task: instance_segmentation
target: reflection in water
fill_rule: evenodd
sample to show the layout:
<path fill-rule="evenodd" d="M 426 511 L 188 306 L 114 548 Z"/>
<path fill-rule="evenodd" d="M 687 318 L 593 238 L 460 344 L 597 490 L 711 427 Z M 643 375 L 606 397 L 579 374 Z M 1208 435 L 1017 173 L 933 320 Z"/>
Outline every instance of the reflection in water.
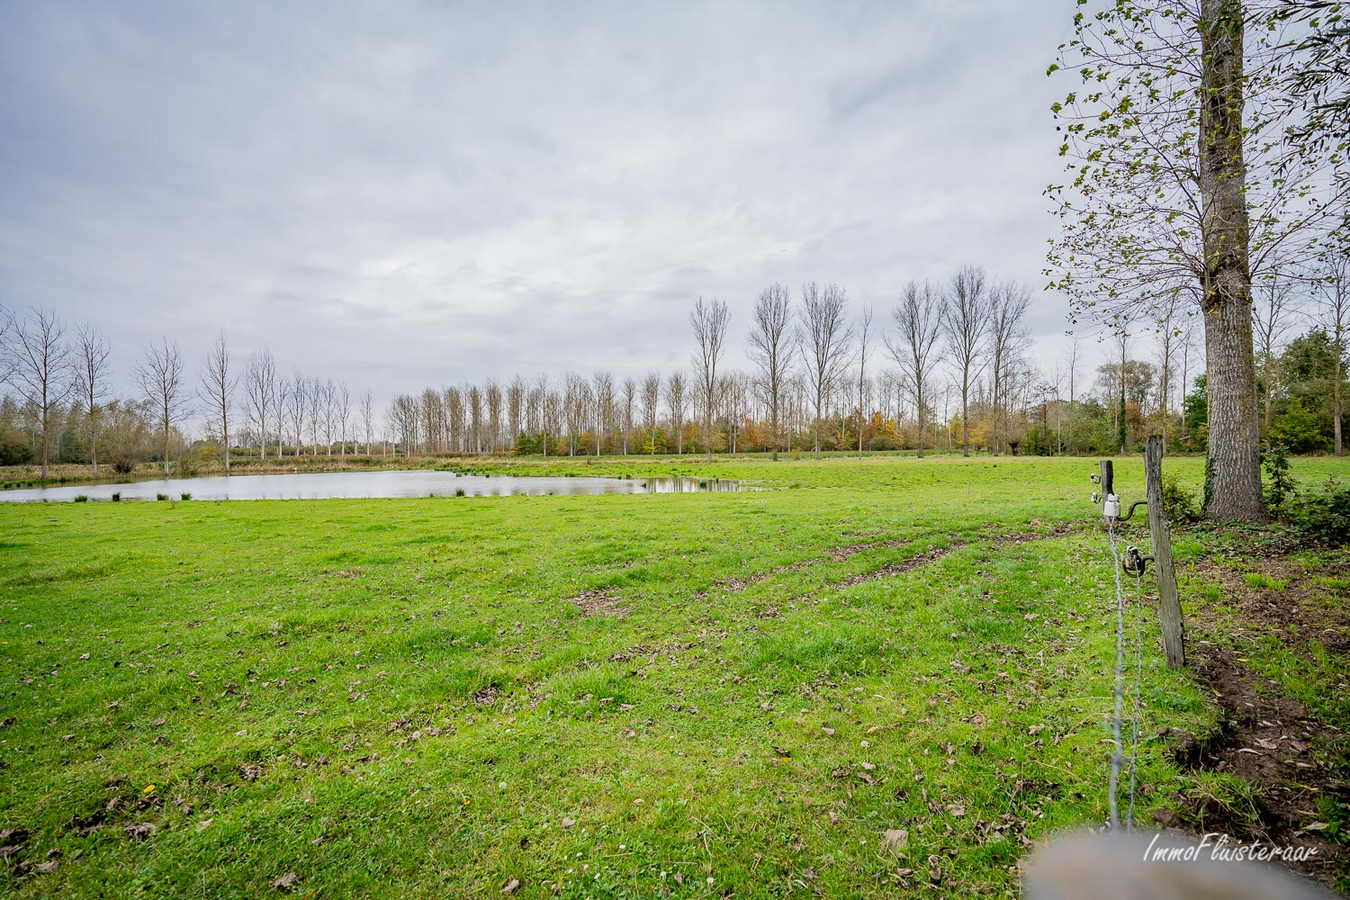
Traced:
<path fill-rule="evenodd" d="M 193 500 L 303 499 L 447 497 L 459 496 L 572 495 L 715 492 L 747 490 L 739 482 L 696 478 L 636 478 L 460 475 L 441 471 L 384 471 L 215 477 L 0 491 L 0 502 L 72 501 L 78 496 L 86 496 L 90 501 L 111 500 L 115 492 L 124 500 L 156 500 L 160 495 L 176 501 L 186 493 Z"/>

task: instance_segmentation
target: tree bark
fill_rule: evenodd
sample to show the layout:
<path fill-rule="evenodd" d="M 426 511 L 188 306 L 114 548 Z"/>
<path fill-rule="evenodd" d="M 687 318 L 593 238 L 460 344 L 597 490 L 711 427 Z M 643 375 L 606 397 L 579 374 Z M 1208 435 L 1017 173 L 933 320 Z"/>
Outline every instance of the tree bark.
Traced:
<path fill-rule="evenodd" d="M 1204 262 L 1202 305 L 1208 363 L 1210 489 L 1206 517 L 1216 520 L 1260 521 L 1266 518 L 1260 479 L 1259 437 L 1251 315 L 1251 281 L 1248 256 L 1249 226 L 1243 155 L 1243 12 L 1241 0 L 1201 0 L 1203 66 L 1200 107 L 1199 160 Z"/>

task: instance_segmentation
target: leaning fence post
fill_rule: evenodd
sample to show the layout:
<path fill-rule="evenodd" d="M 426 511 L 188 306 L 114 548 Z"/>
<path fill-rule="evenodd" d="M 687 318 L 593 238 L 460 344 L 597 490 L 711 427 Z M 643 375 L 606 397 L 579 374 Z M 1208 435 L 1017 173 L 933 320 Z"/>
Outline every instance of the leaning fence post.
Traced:
<path fill-rule="evenodd" d="M 1169 528 L 1163 504 L 1162 475 L 1163 442 L 1160 435 L 1150 435 L 1147 440 L 1145 451 L 1146 497 L 1160 603 L 1160 620 L 1166 659 L 1171 668 L 1180 668 L 1185 664 L 1184 629 L 1172 556 Z"/>

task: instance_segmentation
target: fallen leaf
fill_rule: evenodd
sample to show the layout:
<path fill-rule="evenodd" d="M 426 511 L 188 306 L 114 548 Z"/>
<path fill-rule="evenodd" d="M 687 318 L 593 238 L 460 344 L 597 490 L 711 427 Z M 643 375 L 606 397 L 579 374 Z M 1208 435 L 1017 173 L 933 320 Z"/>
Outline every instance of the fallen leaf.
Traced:
<path fill-rule="evenodd" d="M 152 836 L 157 830 L 157 826 L 152 823 L 141 823 L 137 824 L 129 824 L 124 827 L 125 833 L 134 840 L 143 841 Z"/>
<path fill-rule="evenodd" d="M 570 828 L 577 824 L 575 820 L 569 817 L 564 817 L 561 822 L 561 828 Z"/>
<path fill-rule="evenodd" d="M 510 894 L 520 887 L 521 883 L 519 879 L 513 878 L 505 884 L 501 890 L 501 894 Z"/>
<path fill-rule="evenodd" d="M 298 874 L 291 872 L 284 875 L 273 882 L 273 887 L 277 890 L 285 892 L 289 892 L 295 887 L 299 880 Z"/>
<path fill-rule="evenodd" d="M 907 848 L 908 836 L 908 831 L 901 829 L 889 829 L 884 832 L 883 837 L 888 850 L 898 855 Z"/>

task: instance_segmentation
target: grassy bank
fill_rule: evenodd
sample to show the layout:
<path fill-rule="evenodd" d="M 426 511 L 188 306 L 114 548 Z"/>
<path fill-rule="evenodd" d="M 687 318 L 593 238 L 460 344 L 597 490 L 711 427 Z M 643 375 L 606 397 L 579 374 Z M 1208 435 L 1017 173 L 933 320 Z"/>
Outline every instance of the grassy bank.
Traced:
<path fill-rule="evenodd" d="M 526 498 L 0 506 L 0 828 L 24 830 L 3 889 L 21 895 L 259 896 L 290 888 L 301 896 L 486 896 L 519 881 L 514 896 L 775 896 L 804 888 L 838 896 L 881 896 L 931 883 L 940 896 L 1010 890 L 1024 849 L 1058 828 L 1105 820 L 1114 656 L 1114 577 L 1083 460 L 885 458 L 856 461 L 544 461 L 473 463 L 476 472 L 692 475 L 743 479 L 778 489 L 748 493 Z M 1205 734 L 1216 714 L 1191 676 L 1166 670 L 1150 624 L 1141 802 L 1145 813 L 1198 785 L 1153 736 L 1163 727 Z M 1129 499 L 1142 497 L 1142 466 L 1121 460 L 1116 483 Z M 1344 464 L 1297 460 L 1295 475 L 1313 480 Z M 1179 541 L 1183 563 L 1208 553 L 1208 537 Z M 1168 461 L 1193 486 L 1201 481 L 1201 460 Z"/>

